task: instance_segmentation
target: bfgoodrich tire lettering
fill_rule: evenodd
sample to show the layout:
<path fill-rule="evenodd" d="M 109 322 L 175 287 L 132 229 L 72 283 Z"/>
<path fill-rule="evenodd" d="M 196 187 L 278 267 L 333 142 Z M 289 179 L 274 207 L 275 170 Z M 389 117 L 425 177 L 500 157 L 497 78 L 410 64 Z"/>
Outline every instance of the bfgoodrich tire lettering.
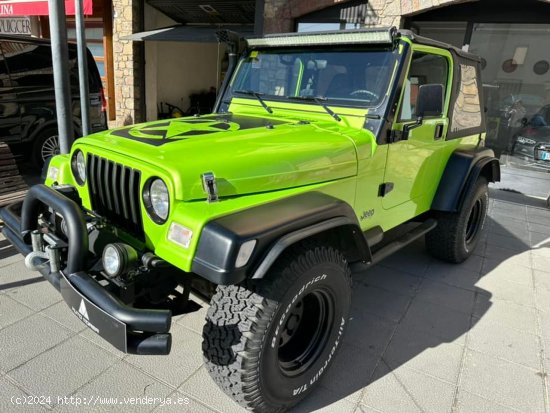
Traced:
<path fill-rule="evenodd" d="M 426 247 L 429 252 L 437 258 L 454 263 L 458 263 L 462 262 L 470 256 L 478 244 L 486 218 L 488 205 L 488 194 L 487 179 L 481 175 L 474 186 L 466 196 L 462 206 L 461 210 L 456 213 L 451 213 L 441 214 L 438 218 L 438 226 L 426 235 Z"/>
<path fill-rule="evenodd" d="M 347 325 L 351 295 L 351 279 L 349 267 L 341 253 L 331 248 L 323 247 L 297 247 L 293 252 L 284 254 L 270 271 L 266 279 L 237 286 L 219 286 L 212 300 L 203 332 L 203 352 L 208 370 L 213 378 L 224 391 L 244 407 L 256 411 L 283 411 L 297 403 L 309 393 L 323 378 L 340 346 Z"/>

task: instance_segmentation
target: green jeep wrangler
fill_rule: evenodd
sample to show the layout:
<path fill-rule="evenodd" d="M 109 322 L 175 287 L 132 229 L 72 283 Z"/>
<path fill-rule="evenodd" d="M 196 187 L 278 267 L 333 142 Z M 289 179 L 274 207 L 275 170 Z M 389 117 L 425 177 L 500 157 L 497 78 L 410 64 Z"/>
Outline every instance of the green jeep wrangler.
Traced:
<path fill-rule="evenodd" d="M 133 354 L 166 355 L 171 349 L 171 309 L 186 305 L 191 288 L 211 300 L 203 332 L 203 354 L 208 371 L 220 387 L 245 408 L 258 411 L 287 410 L 311 392 L 330 367 L 347 326 L 351 299 L 351 263 L 372 265 L 425 234 L 426 247 L 435 257 L 457 263 L 467 260 L 478 243 L 488 209 L 488 183 L 500 180 L 500 167 L 491 150 L 484 148 L 485 128 L 479 58 L 451 46 L 394 28 L 335 32 L 275 35 L 244 40 L 230 32 L 219 32 L 219 38 L 228 44 L 231 65 L 213 114 L 143 123 L 94 134 L 76 141 L 70 153 L 52 158 L 44 185 L 32 186 L 24 202 L 1 210 L 4 234 L 24 256 L 28 267 L 39 271 L 61 294 L 76 317 L 118 349 Z"/>

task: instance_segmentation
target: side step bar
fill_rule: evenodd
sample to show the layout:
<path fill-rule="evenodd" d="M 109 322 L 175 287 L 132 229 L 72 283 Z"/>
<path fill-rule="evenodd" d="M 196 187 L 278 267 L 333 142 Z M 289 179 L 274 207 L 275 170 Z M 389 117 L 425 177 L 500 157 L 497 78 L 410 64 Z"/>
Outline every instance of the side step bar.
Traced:
<path fill-rule="evenodd" d="M 434 219 L 428 219 L 402 236 L 398 239 L 390 243 L 374 253 L 373 252 L 371 265 L 378 263 L 389 256 L 413 242 L 435 228 L 438 222 Z"/>

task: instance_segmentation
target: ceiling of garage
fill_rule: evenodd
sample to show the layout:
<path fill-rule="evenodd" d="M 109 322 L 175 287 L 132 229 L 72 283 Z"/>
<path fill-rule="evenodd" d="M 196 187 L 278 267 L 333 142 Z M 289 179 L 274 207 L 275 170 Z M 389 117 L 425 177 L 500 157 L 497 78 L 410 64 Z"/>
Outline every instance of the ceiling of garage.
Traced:
<path fill-rule="evenodd" d="M 187 24 L 254 24 L 255 10 L 255 0 L 184 0 L 147 0 L 148 4 L 157 9 L 179 23 Z"/>

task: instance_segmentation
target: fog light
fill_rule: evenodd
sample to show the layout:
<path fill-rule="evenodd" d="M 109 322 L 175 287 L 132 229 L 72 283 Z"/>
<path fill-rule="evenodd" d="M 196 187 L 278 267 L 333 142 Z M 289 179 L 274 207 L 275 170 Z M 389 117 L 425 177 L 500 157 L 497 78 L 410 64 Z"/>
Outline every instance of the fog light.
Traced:
<path fill-rule="evenodd" d="M 235 264 L 235 267 L 238 268 L 242 267 L 247 264 L 251 256 L 257 241 L 255 240 L 249 240 L 242 244 L 239 250 Z"/>
<path fill-rule="evenodd" d="M 102 257 L 103 268 L 108 275 L 114 277 L 125 273 L 130 269 L 137 266 L 138 259 L 136 250 L 127 244 L 119 243 L 115 243 L 111 244 L 108 244 L 104 249 Z"/>
<path fill-rule="evenodd" d="M 168 234 L 168 240 L 177 244 L 184 248 L 188 248 L 190 244 L 192 238 L 192 234 L 193 234 L 192 230 L 181 225 L 173 222 L 170 226 Z"/>

